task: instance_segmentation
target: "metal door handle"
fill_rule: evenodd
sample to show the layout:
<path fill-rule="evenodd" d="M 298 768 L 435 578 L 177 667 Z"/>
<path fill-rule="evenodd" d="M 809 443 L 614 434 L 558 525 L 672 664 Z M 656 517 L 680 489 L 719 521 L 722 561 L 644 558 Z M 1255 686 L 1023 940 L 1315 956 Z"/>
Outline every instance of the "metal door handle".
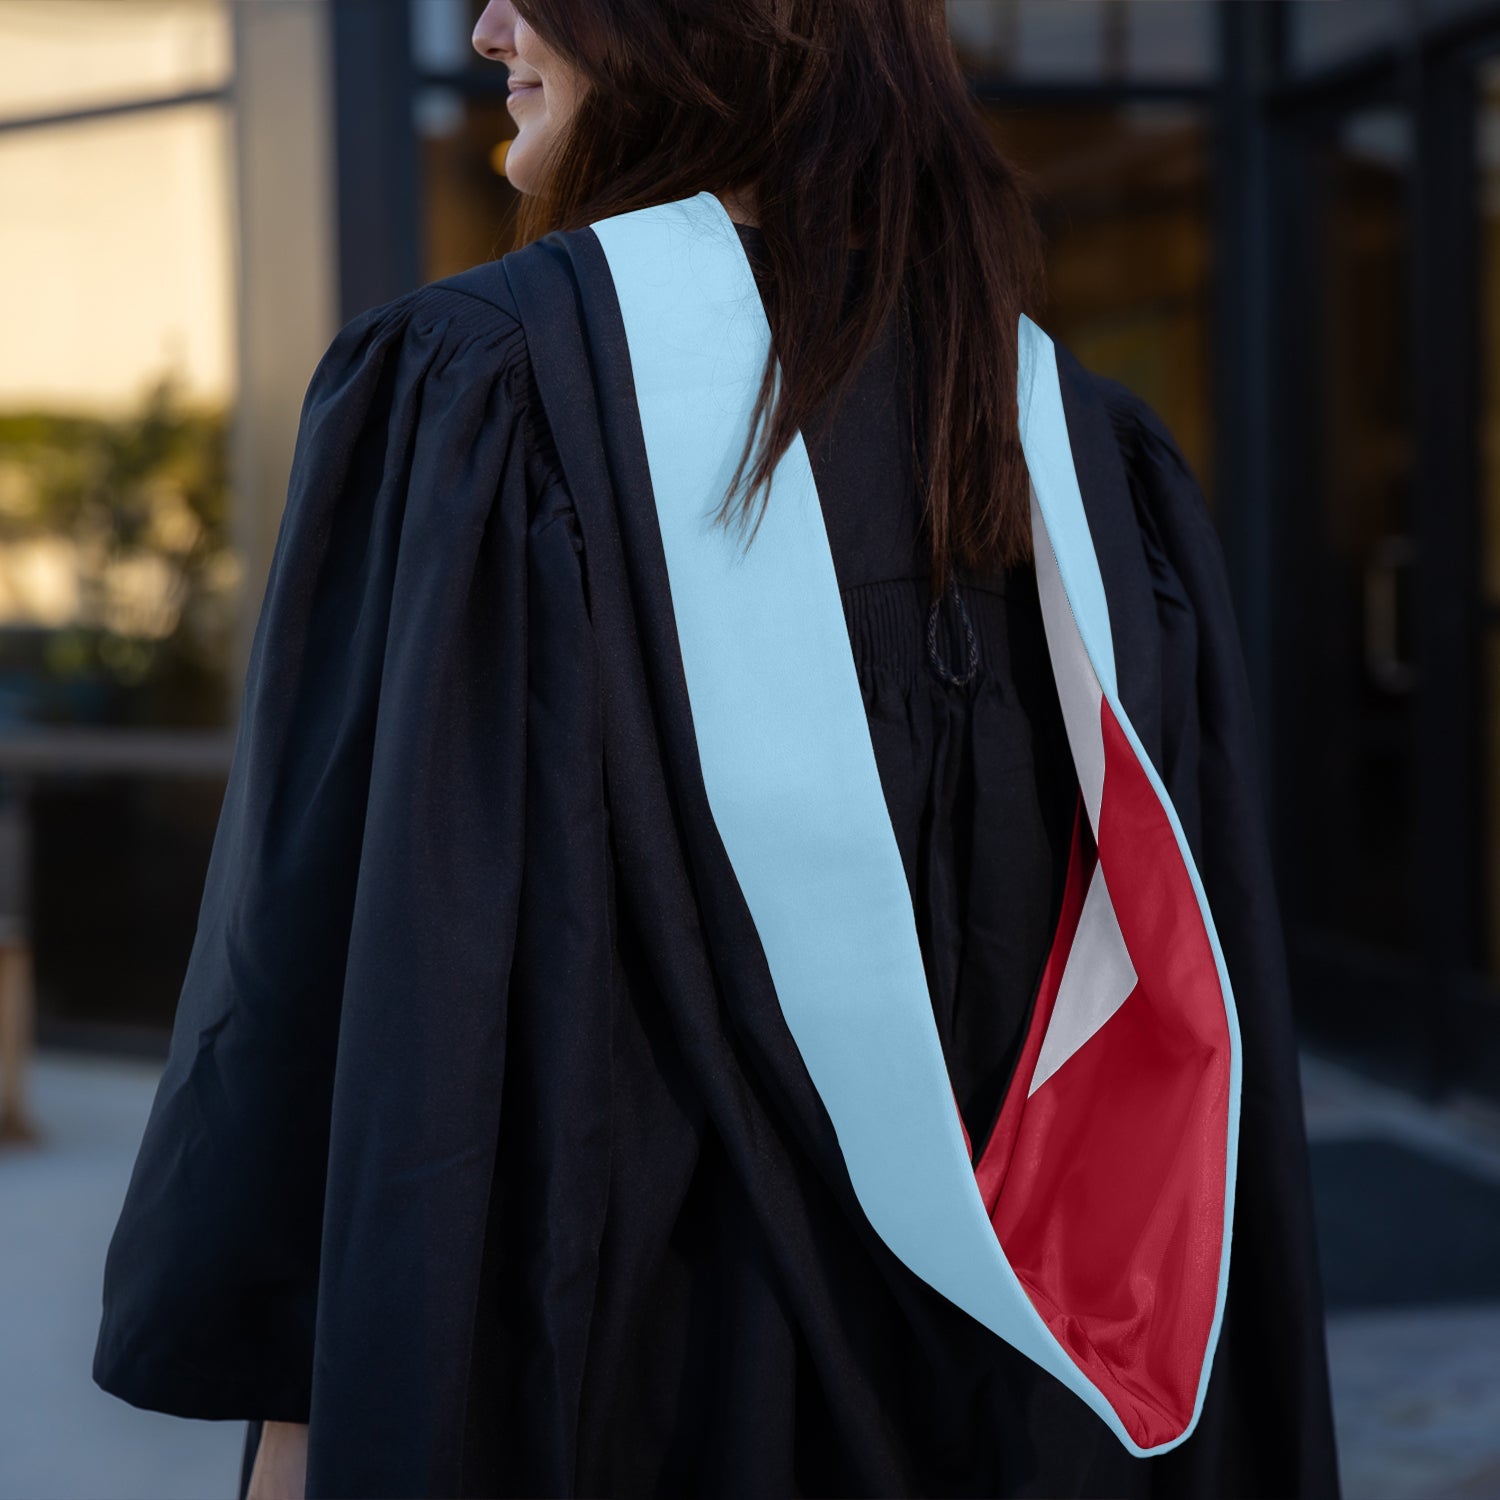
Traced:
<path fill-rule="evenodd" d="M 1366 668 L 1372 681 L 1388 692 L 1402 694 L 1410 692 L 1416 686 L 1417 674 L 1415 666 L 1401 656 L 1399 638 L 1399 572 L 1414 563 L 1416 553 L 1412 539 L 1403 535 L 1389 535 L 1381 539 L 1373 548 L 1364 573 L 1364 651 Z"/>

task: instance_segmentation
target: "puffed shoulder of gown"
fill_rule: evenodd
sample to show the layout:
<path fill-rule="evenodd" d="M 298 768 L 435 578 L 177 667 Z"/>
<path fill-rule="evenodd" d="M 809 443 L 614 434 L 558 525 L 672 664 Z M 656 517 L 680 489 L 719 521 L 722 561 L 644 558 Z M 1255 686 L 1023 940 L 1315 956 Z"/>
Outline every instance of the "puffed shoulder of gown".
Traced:
<path fill-rule="evenodd" d="M 645 476 L 616 329 L 583 326 L 575 291 L 605 271 L 583 230 L 546 241 L 371 309 L 340 330 L 313 374 L 243 692 L 235 749 L 165 1067 L 108 1254 L 94 1380 L 129 1403 L 186 1417 L 312 1422 L 307 1495 L 678 1494 L 1337 1494 L 1292 1021 L 1256 770 L 1251 710 L 1219 546 L 1202 495 L 1170 434 L 1144 401 L 1059 352 L 1075 459 L 1102 506 L 1092 517 L 1121 664 L 1120 694 L 1183 819 L 1235 978 L 1245 1059 L 1234 1258 L 1220 1342 L 1198 1431 L 1161 1458 L 1131 1459 L 1083 1403 L 908 1271 L 863 1220 L 827 1117 L 787 1029 L 698 778 L 664 567 L 639 503 Z"/>

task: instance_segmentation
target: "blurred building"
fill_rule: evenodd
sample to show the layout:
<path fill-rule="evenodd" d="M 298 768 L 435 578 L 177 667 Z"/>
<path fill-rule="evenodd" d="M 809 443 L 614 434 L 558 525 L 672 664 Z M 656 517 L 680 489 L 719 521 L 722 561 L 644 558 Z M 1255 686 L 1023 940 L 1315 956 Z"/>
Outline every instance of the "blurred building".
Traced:
<path fill-rule="evenodd" d="M 1158 407 L 1196 466 L 1224 538 L 1257 697 L 1301 1023 L 1326 1046 L 1420 1088 L 1500 1088 L 1500 10 L 1496 0 L 949 0 L 950 25 L 1000 144 L 1036 181 L 1049 242 L 1050 300 L 1038 319 L 1092 367 L 1124 380 Z M 476 0 L 0 0 L 0 777 L 8 806 L 25 810 L 28 907 L 44 1041 L 159 1048 L 180 986 L 233 735 L 233 720 L 308 376 L 336 327 L 366 306 L 509 249 L 515 199 L 503 176 L 506 74 L 470 49 Z"/>

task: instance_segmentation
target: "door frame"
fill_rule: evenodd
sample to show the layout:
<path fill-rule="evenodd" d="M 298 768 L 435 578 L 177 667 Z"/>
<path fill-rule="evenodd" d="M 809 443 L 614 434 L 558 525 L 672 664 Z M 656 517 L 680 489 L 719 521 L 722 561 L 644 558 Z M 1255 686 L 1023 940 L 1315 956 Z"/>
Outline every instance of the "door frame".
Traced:
<path fill-rule="evenodd" d="M 1310 1038 L 1430 1098 L 1469 1089 L 1500 1096 L 1500 990 L 1481 971 L 1486 863 L 1481 632 L 1485 622 L 1477 560 L 1481 502 L 1478 458 L 1481 349 L 1475 309 L 1480 297 L 1475 136 L 1476 70 L 1485 59 L 1500 55 L 1500 15 L 1498 11 L 1424 33 L 1413 13 L 1407 33 L 1386 50 L 1323 75 L 1274 84 L 1262 97 L 1270 215 L 1267 226 L 1272 302 L 1269 407 L 1272 482 L 1267 507 L 1278 565 L 1259 580 L 1272 607 L 1266 630 L 1271 679 L 1274 822 L 1298 1017 Z M 1408 273 L 1409 403 L 1415 448 L 1412 517 L 1417 553 L 1412 624 L 1422 700 L 1412 726 L 1413 859 L 1407 890 L 1414 940 L 1400 958 L 1316 933 L 1299 923 L 1296 862 L 1318 857 L 1299 840 L 1294 773 L 1308 727 L 1275 686 L 1296 681 L 1296 615 L 1273 608 L 1276 598 L 1305 598 L 1318 584 L 1297 541 L 1316 460 L 1316 362 L 1306 359 L 1305 330 L 1315 326 L 1317 216 L 1307 167 L 1309 148 L 1335 121 L 1380 102 L 1403 106 L 1413 122 L 1414 164 L 1408 183 Z"/>

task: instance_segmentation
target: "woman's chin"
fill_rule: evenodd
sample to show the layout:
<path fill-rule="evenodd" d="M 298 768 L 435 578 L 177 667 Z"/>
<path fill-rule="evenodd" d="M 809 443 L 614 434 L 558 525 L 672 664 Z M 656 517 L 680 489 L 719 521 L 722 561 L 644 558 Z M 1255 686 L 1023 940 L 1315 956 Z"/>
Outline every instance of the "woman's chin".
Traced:
<path fill-rule="evenodd" d="M 511 141 L 504 159 L 504 174 L 512 187 L 522 193 L 531 193 L 534 185 L 534 174 L 531 151 L 519 135 Z"/>

